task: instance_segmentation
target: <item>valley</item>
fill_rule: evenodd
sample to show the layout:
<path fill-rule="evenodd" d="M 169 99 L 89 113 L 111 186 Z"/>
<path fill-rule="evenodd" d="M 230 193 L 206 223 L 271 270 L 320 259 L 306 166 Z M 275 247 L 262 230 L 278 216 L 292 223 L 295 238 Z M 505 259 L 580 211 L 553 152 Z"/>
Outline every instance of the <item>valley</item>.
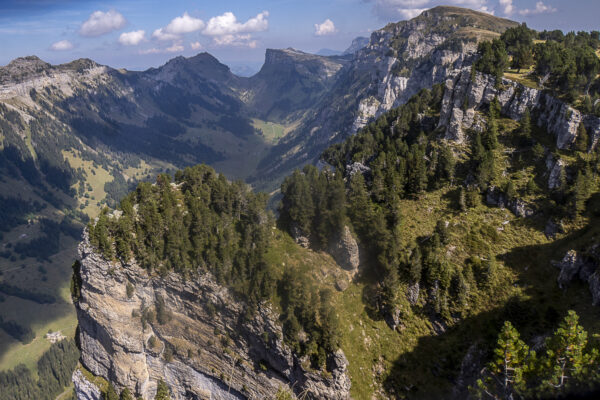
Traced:
<path fill-rule="evenodd" d="M 82 353 L 74 390 L 80 398 L 96 399 L 126 390 L 150 400 L 164 384 L 175 398 L 373 398 L 467 398 L 483 388 L 495 345 L 506 320 L 540 356 L 523 369 L 523 382 L 504 393 L 527 398 L 538 392 L 552 398 L 586 391 L 584 381 L 597 388 L 597 344 L 600 280 L 598 251 L 600 102 L 600 34 L 535 31 L 513 21 L 458 7 L 435 7 L 410 20 L 390 24 L 372 33 L 370 41 L 355 39 L 352 52 L 324 57 L 292 49 L 267 49 L 262 69 L 252 77 L 238 77 L 209 53 L 174 58 L 162 66 L 144 71 L 119 70 L 85 59 L 54 66 L 33 56 L 16 59 L 0 70 L 0 375 L 23 363 L 37 378 L 40 358 L 52 347 L 44 334 L 58 331 L 77 342 Z M 571 309 L 590 336 L 582 348 L 589 366 L 568 385 L 553 386 L 551 343 L 544 344 Z M 71 346 L 51 354 L 72 362 Z M 63 371 L 54 374 L 62 385 Z"/>

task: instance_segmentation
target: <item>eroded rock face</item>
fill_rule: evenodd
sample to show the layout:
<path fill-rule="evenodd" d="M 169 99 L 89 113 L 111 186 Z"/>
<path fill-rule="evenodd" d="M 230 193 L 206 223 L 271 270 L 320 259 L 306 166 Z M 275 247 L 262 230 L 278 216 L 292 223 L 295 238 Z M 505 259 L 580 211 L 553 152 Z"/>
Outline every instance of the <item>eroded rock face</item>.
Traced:
<path fill-rule="evenodd" d="M 86 237 L 80 245 L 82 291 L 76 306 L 80 329 L 81 359 L 86 369 L 110 381 L 119 389 L 126 387 L 147 399 L 154 398 L 158 379 L 164 379 L 171 389 L 174 399 L 259 399 L 272 397 L 280 387 L 291 387 L 298 393 L 306 390 L 310 399 L 349 399 L 350 381 L 346 373 L 347 361 L 334 361 L 330 379 L 304 370 L 297 358 L 282 340 L 282 330 L 277 321 L 278 315 L 266 304 L 262 304 L 250 320 L 245 319 L 244 304 L 236 300 L 228 290 L 219 285 L 207 274 L 185 280 L 180 274 L 170 273 L 164 277 L 150 276 L 133 262 L 125 265 L 112 264 L 93 251 Z M 144 327 L 141 316 L 146 310 L 155 310 L 160 298 L 164 299 L 164 315 L 169 316 L 166 323 L 151 322 Z M 340 360 L 340 354 L 329 355 Z"/>
<path fill-rule="evenodd" d="M 102 400 L 101 390 L 95 385 L 87 380 L 80 370 L 76 369 L 73 374 L 72 379 L 74 386 L 77 400 Z"/>
<path fill-rule="evenodd" d="M 588 283 L 590 292 L 592 296 L 592 305 L 596 306 L 600 304 L 600 271 L 598 268 L 599 250 L 598 246 L 592 246 L 592 248 L 588 249 L 585 256 L 580 252 L 573 250 L 569 250 L 560 262 L 554 262 L 553 265 L 561 270 L 560 271 L 557 279 L 560 289 L 566 289 L 571 282 L 577 277 L 581 280 Z"/>
<path fill-rule="evenodd" d="M 337 237 L 332 240 L 329 247 L 329 252 L 339 265 L 344 269 L 354 274 L 358 271 L 360 260 L 359 246 L 349 227 L 345 225 Z"/>
<path fill-rule="evenodd" d="M 446 129 L 445 138 L 461 143 L 465 140 L 465 130 L 476 126 L 476 111 L 480 111 L 489 105 L 492 100 L 497 97 L 502 109 L 502 113 L 515 120 L 520 120 L 526 109 L 537 112 L 538 116 L 537 123 L 540 127 L 545 127 L 555 138 L 557 147 L 561 149 L 567 149 L 575 142 L 579 125 L 583 123 L 592 139 L 591 148 L 595 147 L 600 137 L 600 118 L 589 115 L 584 115 L 567 104 L 539 90 L 531 88 L 507 79 L 503 79 L 500 85 L 496 88 L 496 79 L 490 75 L 479 73 L 472 74 L 470 67 L 449 71 L 440 115 L 439 126 Z"/>
<path fill-rule="evenodd" d="M 518 198 L 510 199 L 507 198 L 505 193 L 498 188 L 494 186 L 490 186 L 486 193 L 486 202 L 488 205 L 495 206 L 502 208 L 507 208 L 514 214 L 518 217 L 529 217 L 533 215 L 534 211 L 532 207 L 527 203 L 521 199 Z"/>

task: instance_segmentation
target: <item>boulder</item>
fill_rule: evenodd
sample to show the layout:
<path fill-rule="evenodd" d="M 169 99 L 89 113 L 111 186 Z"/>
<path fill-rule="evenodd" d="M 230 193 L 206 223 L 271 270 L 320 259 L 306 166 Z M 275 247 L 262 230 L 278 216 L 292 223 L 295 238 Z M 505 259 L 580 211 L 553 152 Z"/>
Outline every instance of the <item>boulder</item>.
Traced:
<path fill-rule="evenodd" d="M 356 239 L 348 226 L 344 226 L 341 231 L 330 241 L 329 252 L 338 264 L 344 269 L 354 274 L 357 272 L 360 264 L 360 256 L 359 247 Z"/>

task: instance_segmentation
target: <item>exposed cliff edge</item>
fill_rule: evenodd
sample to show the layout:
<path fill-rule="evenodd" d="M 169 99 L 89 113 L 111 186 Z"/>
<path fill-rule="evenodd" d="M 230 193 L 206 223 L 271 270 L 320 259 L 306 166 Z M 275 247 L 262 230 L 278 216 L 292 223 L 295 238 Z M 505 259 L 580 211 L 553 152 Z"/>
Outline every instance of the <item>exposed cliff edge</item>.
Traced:
<path fill-rule="evenodd" d="M 158 379 L 164 379 L 171 389 L 173 399 L 260 399 L 273 397 L 280 387 L 291 387 L 296 393 L 307 392 L 308 398 L 331 399 L 349 399 L 350 380 L 346 372 L 348 362 L 341 350 L 329 355 L 327 362 L 330 373 L 323 374 L 306 370 L 302 363 L 282 341 L 282 330 L 277 321 L 278 316 L 268 304 L 261 304 L 251 318 L 245 318 L 245 307 L 207 274 L 186 280 L 180 275 L 169 271 L 164 277 L 151 276 L 134 262 L 117 266 L 107 261 L 91 247 L 86 233 L 79 249 L 81 260 L 81 295 L 76 305 L 80 331 L 79 336 L 83 365 L 93 373 L 103 377 L 120 389 L 126 387 L 146 399 L 154 398 Z M 144 321 L 146 313 L 154 310 L 169 317 L 167 323 Z"/>
<path fill-rule="evenodd" d="M 527 87 L 519 83 L 503 78 L 501 84 L 497 87 L 495 78 L 489 75 L 477 73 L 473 76 L 470 67 L 455 71 L 446 82 L 446 88 L 440 114 L 439 126 L 446 129 L 445 138 L 461 143 L 465 140 L 465 129 L 476 128 L 478 124 L 476 112 L 488 106 L 496 96 L 502 108 L 502 113 L 515 120 L 520 120 L 526 109 L 530 109 L 537 118 L 537 125 L 546 128 L 549 133 L 555 136 L 556 146 L 560 149 L 568 149 L 576 140 L 579 124 L 583 123 L 588 132 L 591 139 L 590 150 L 596 146 L 600 137 L 600 118 L 590 115 L 584 115 L 578 110 L 540 90 Z"/>

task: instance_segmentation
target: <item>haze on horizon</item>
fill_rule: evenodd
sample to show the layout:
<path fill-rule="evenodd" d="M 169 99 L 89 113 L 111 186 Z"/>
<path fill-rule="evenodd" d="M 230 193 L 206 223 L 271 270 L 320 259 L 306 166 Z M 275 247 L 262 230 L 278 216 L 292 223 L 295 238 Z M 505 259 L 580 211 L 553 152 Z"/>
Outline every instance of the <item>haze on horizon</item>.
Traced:
<path fill-rule="evenodd" d="M 391 22 L 412 18 L 426 9 L 439 5 L 452 5 L 471 8 L 526 23 L 534 29 L 589 30 L 599 29 L 596 16 L 600 14 L 600 3 L 596 0 L 577 0 L 575 8 L 572 1 L 553 0 L 335 0 L 325 3 L 319 0 L 296 1 L 268 0 L 259 2 L 238 0 L 216 2 L 181 0 L 166 2 L 147 0 L 102 1 L 50 0 L 8 0 L 0 2 L 0 39 L 3 48 L 0 54 L 0 65 L 5 65 L 15 58 L 28 55 L 36 55 L 46 61 L 56 64 L 79 58 L 89 58 L 112 67 L 140 70 L 159 65 L 179 55 L 188 56 L 207 51 L 232 68 L 235 72 L 248 74 L 258 70 L 263 63 L 265 48 L 294 48 L 313 53 L 323 49 L 343 51 L 355 37 L 365 36 Z"/>

